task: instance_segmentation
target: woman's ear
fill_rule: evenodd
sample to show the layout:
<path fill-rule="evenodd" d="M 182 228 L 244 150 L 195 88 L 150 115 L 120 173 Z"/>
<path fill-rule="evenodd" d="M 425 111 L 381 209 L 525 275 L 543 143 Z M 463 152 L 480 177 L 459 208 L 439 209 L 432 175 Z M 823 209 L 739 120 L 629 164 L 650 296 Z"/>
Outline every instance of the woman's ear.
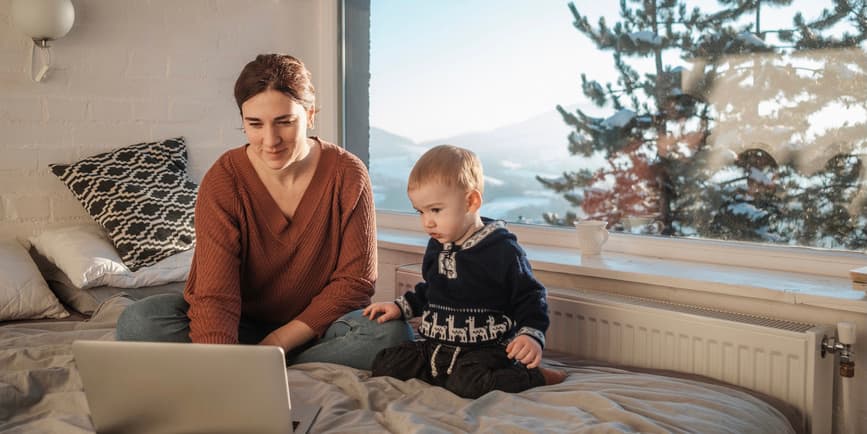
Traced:
<path fill-rule="evenodd" d="M 468 210 L 471 212 L 475 212 L 479 210 L 482 204 L 482 194 L 477 190 L 475 189 L 468 193 L 467 199 L 468 203 Z"/>
<path fill-rule="evenodd" d="M 308 122 L 308 129 L 314 129 L 315 127 L 315 107 L 311 107 L 307 112 Z"/>

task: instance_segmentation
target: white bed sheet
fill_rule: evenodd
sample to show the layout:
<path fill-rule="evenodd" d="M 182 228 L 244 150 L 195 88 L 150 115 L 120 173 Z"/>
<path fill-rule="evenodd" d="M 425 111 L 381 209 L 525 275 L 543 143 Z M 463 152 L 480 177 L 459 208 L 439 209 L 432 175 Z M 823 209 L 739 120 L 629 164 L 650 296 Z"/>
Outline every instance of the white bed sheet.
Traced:
<path fill-rule="evenodd" d="M 369 372 L 326 363 L 309 363 L 287 368 L 291 393 L 322 406 L 322 410 L 310 432 L 342 432 L 451 433 L 468 432 L 517 433 L 559 432 L 570 433 L 795 433 L 785 416 L 771 405 L 747 393 L 719 384 L 598 366 L 563 366 L 569 373 L 565 383 L 537 388 L 516 394 L 492 392 L 476 400 L 462 399 L 443 389 L 415 380 L 405 382 L 385 377 L 370 377 Z M 85 397 L 71 354 L 70 345 L 74 339 L 114 339 L 114 321 L 130 299 L 115 297 L 105 302 L 89 321 L 18 324 L 0 327 L 0 432 L 21 433 L 93 433 Z"/>

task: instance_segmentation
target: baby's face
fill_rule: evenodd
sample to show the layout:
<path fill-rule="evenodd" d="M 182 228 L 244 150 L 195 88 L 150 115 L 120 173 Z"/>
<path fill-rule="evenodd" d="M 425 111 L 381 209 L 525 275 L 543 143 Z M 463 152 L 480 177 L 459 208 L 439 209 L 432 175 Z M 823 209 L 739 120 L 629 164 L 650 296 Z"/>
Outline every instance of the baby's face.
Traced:
<path fill-rule="evenodd" d="M 408 193 L 412 205 L 420 215 L 423 228 L 429 236 L 444 244 L 451 242 L 460 244 L 467 238 L 475 220 L 469 208 L 469 193 L 440 183 L 428 183 L 411 190 Z"/>

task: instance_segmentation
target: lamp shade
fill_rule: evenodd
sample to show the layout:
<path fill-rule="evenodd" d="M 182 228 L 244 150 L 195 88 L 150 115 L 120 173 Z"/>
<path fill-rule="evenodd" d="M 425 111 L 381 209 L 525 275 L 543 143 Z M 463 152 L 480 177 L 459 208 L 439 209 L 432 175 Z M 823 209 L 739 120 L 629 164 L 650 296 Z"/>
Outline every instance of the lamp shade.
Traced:
<path fill-rule="evenodd" d="M 73 25 L 75 17 L 75 12 L 71 0 L 12 0 L 11 11 L 11 17 L 15 26 L 35 41 L 53 40 L 64 36 L 69 32 Z"/>

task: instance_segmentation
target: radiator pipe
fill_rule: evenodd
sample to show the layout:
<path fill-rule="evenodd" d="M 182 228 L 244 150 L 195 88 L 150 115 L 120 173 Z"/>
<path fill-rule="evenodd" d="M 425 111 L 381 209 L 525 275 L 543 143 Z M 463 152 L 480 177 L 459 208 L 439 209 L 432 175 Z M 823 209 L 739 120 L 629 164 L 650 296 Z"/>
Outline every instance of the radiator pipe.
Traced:
<path fill-rule="evenodd" d="M 855 364 L 854 359 L 854 351 L 851 349 L 855 342 L 855 324 L 851 322 L 839 322 L 837 325 L 837 336 L 824 336 L 822 342 L 821 351 L 821 355 L 824 359 L 826 353 L 838 353 L 840 357 L 839 375 L 848 378 L 854 377 Z"/>

